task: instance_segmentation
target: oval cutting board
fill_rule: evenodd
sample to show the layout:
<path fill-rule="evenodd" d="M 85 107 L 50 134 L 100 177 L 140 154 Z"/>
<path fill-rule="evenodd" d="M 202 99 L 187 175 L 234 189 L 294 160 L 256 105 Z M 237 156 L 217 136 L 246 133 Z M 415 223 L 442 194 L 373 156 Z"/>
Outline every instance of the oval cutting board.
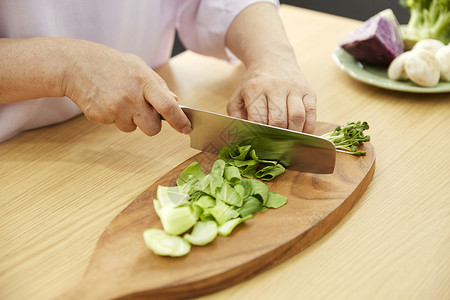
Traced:
<path fill-rule="evenodd" d="M 371 143 L 365 143 L 360 147 L 368 153 L 359 157 L 341 153 L 337 153 L 335 170 L 333 174 L 317 174 L 303 173 L 289 170 L 274 180 L 267 183 L 270 191 L 277 192 L 289 198 L 287 204 L 279 209 L 270 209 L 241 224 L 227 237 L 218 236 L 211 244 L 201 247 L 193 246 L 189 255 L 178 258 L 156 256 L 145 245 L 142 236 L 143 231 L 148 228 L 163 228 L 153 209 L 153 203 L 158 185 L 173 186 L 182 171 L 192 162 L 199 161 L 204 171 L 208 173 L 217 156 L 202 152 L 182 163 L 153 184 L 115 218 L 106 229 L 99 240 L 84 278 L 77 288 L 67 294 L 67 298 L 80 299 L 108 299 L 113 298 L 136 299 L 169 299 L 190 298 L 214 292 L 238 283 L 286 260 L 319 239 L 334 227 L 349 211 L 364 192 L 372 179 L 375 163 L 375 154 Z M 333 130 L 336 125 L 318 122 L 315 134 L 321 134 Z"/>

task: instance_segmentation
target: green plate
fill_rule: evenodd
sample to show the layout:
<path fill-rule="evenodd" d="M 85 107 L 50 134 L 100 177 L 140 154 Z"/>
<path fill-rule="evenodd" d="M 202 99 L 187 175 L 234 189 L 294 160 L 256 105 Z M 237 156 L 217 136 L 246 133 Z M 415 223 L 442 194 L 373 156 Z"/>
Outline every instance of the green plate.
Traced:
<path fill-rule="evenodd" d="M 355 60 L 351 55 L 340 47 L 337 47 L 333 54 L 333 59 L 340 68 L 356 80 L 375 86 L 387 89 L 407 92 L 422 93 L 443 93 L 450 92 L 450 82 L 444 82 L 440 81 L 436 87 L 422 87 L 417 85 L 410 81 L 398 81 L 390 80 L 387 76 L 387 67 L 377 67 L 365 64 Z"/>

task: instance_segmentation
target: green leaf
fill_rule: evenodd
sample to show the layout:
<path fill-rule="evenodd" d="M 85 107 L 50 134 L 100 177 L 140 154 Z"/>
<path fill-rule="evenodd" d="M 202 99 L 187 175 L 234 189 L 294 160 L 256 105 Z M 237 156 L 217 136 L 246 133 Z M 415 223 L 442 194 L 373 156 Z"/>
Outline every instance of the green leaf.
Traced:
<path fill-rule="evenodd" d="M 159 185 L 157 189 L 157 197 L 161 206 L 161 207 L 170 206 L 178 206 L 186 204 L 189 202 L 189 195 L 180 188 L 177 186 L 171 186 L 171 187 Z"/>
<path fill-rule="evenodd" d="M 245 196 L 249 195 L 255 197 L 259 199 L 264 206 L 266 202 L 268 197 L 269 192 L 268 188 L 266 184 L 258 180 L 254 179 L 245 179 L 239 184 L 244 187 L 245 191 Z"/>
<path fill-rule="evenodd" d="M 230 205 L 232 205 L 238 207 L 242 206 L 243 202 L 243 198 L 240 193 L 239 193 L 227 182 L 225 182 L 220 188 L 218 192 L 215 196 L 216 196 L 216 200 L 218 199 Z"/>
<path fill-rule="evenodd" d="M 261 201 L 257 198 L 249 195 L 244 198 L 244 202 L 242 206 L 239 209 L 240 216 L 244 217 L 257 214 L 261 212 L 263 208 Z"/>
<path fill-rule="evenodd" d="M 198 181 L 202 180 L 205 175 L 201 169 L 200 167 L 200 163 L 198 162 L 193 162 L 182 172 L 177 180 L 177 185 L 180 186 L 186 183 L 194 178 L 198 180 Z"/>
<path fill-rule="evenodd" d="M 219 225 L 219 226 L 223 224 L 227 221 L 231 219 L 239 217 L 239 212 L 231 206 L 228 205 L 222 201 L 218 199 L 216 199 L 216 205 L 211 209 L 209 209 L 209 213 L 213 216 Z"/>
<path fill-rule="evenodd" d="M 248 215 L 247 217 L 243 218 L 238 218 L 229 220 L 220 226 L 218 228 L 218 234 L 222 236 L 228 236 L 233 231 L 235 227 L 246 220 L 247 220 L 253 217 L 252 215 Z"/>
<path fill-rule="evenodd" d="M 238 168 L 234 166 L 226 166 L 224 172 L 224 178 L 233 185 L 239 184 L 238 183 L 242 180 L 240 172 Z"/>
<path fill-rule="evenodd" d="M 239 160 L 235 160 L 234 162 L 234 166 L 238 168 L 243 177 L 250 178 L 254 178 L 256 172 L 259 165 L 259 162 L 254 160 L 245 160 L 243 161 Z"/>
<path fill-rule="evenodd" d="M 287 202 L 287 197 L 285 197 L 277 193 L 271 192 L 270 191 L 268 198 L 267 202 L 266 202 L 265 206 L 269 208 L 278 208 L 286 204 Z"/>
<path fill-rule="evenodd" d="M 215 206 L 215 199 L 212 197 L 208 195 L 203 195 L 197 199 L 194 203 L 203 209 L 205 209 L 210 208 Z"/>
<path fill-rule="evenodd" d="M 210 174 L 213 174 L 219 177 L 223 177 L 224 172 L 225 168 L 225 161 L 220 159 L 219 159 L 215 161 L 212 167 Z"/>
<path fill-rule="evenodd" d="M 274 164 L 276 165 L 270 165 L 263 168 L 256 172 L 255 176 L 256 178 L 260 178 L 262 180 L 269 181 L 282 174 L 285 172 L 285 168 L 283 165 L 279 164 Z"/>

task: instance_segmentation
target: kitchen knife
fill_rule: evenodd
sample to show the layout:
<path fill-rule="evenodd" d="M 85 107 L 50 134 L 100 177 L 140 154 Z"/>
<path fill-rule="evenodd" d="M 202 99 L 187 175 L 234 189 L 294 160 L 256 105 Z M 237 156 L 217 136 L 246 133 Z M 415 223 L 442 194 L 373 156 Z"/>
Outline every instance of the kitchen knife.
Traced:
<path fill-rule="evenodd" d="M 192 130 L 190 134 L 190 147 L 212 153 L 218 153 L 223 147 L 227 147 L 234 143 L 240 145 L 251 145 L 260 159 L 277 160 L 289 169 L 305 172 L 324 174 L 333 173 L 335 164 L 336 152 L 334 144 L 327 139 L 313 135 L 263 124 L 206 111 L 192 108 L 181 105 L 180 106 L 191 122 Z"/>

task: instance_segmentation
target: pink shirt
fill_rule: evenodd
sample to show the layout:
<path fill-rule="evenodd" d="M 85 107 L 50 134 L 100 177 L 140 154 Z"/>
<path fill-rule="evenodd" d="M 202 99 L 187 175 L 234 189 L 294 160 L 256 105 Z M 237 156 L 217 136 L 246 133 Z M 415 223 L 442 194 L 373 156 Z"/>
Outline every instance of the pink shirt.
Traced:
<path fill-rule="evenodd" d="M 60 36 L 88 40 L 106 45 L 125 52 L 133 53 L 141 57 L 152 67 L 157 67 L 167 62 L 171 54 L 176 29 L 185 47 L 196 52 L 222 59 L 230 59 L 224 44 L 225 35 L 229 26 L 238 13 L 247 6 L 260 0 L 109 0 L 0 0 L 0 38 L 18 38 L 40 36 Z M 65 121 L 82 113 L 80 109 L 68 98 L 42 98 L 0 105 L 0 143 L 22 131 Z M 264 0 L 277 4 L 278 0 Z"/>

